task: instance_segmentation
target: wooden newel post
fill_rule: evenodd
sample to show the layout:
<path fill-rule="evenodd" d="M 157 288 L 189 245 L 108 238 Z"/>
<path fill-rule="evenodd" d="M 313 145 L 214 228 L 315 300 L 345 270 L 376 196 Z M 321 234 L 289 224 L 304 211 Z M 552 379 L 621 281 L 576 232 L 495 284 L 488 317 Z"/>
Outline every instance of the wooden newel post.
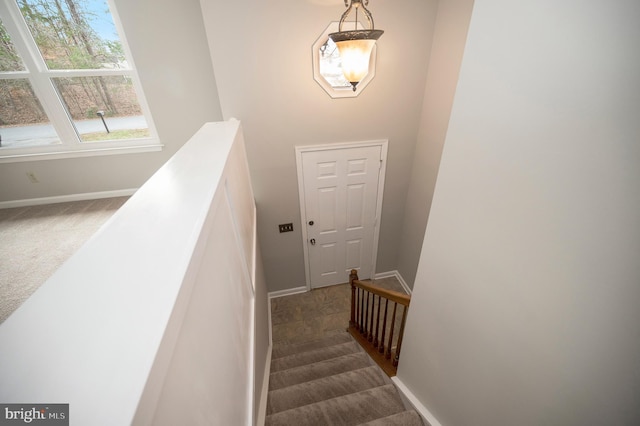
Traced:
<path fill-rule="evenodd" d="M 349 323 L 350 327 L 356 327 L 356 305 L 355 301 L 356 297 L 356 289 L 354 281 L 358 280 L 357 270 L 353 269 L 352 268 L 349 278 L 351 289 L 351 314 Z"/>

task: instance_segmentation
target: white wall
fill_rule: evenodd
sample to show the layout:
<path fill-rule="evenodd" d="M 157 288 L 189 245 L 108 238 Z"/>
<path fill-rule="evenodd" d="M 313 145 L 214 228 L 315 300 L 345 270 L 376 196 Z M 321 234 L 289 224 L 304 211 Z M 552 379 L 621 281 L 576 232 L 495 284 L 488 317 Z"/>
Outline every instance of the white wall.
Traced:
<path fill-rule="evenodd" d="M 474 0 L 439 0 L 438 8 L 426 82 L 419 130 L 416 145 L 405 207 L 401 243 L 399 249 L 397 269 L 409 286 L 413 287 L 437 176 L 441 155 L 445 140 L 465 44 Z"/>
<path fill-rule="evenodd" d="M 124 154 L 98 157 L 35 161 L 4 164 L 0 164 L 0 201 L 8 201 L 135 188 L 139 187 L 189 139 L 205 122 L 222 120 L 215 81 L 211 63 L 198 0 L 170 1 L 139 0 L 135 1 L 114 0 L 124 28 L 150 109 L 161 141 L 165 146 L 162 152 L 139 154 Z M 34 172 L 41 183 L 32 184 L 27 177 L 26 172 Z"/>
<path fill-rule="evenodd" d="M 375 78 L 357 98 L 333 99 L 313 80 L 311 46 L 331 21 L 337 21 L 345 9 L 343 0 L 316 0 L 312 1 L 280 0 L 264 2 L 201 0 L 204 19 L 219 90 L 222 110 L 225 118 L 236 117 L 242 120 L 258 210 L 259 229 L 266 276 L 270 291 L 303 286 L 305 281 L 294 146 L 389 138 L 389 149 L 377 271 L 396 270 L 406 195 L 423 98 L 425 77 L 437 2 L 433 0 L 413 0 L 403 1 L 375 0 L 369 3 L 377 27 L 386 31 L 378 43 L 377 69 Z M 277 224 L 294 222 L 294 232 L 279 235 Z"/>
<path fill-rule="evenodd" d="M 189 268 L 187 276 L 193 275 L 194 283 L 184 310 L 175 309 L 171 322 L 180 324 L 180 331 L 175 342 L 166 337 L 160 350 L 171 352 L 171 359 L 166 371 L 156 361 L 157 374 L 165 376 L 153 418 L 147 418 L 140 412 L 135 424 L 161 425 L 192 424 L 252 425 L 253 393 L 253 312 L 254 308 L 252 276 L 253 266 L 253 200 L 248 180 L 248 171 L 241 167 L 246 164 L 241 140 L 237 140 L 230 154 L 224 174 L 218 187 L 198 245 L 200 249 Z M 156 388 L 148 385 L 146 393 L 155 394 Z M 251 229 L 250 235 L 241 235 L 244 228 Z M 249 208 L 238 208 L 247 203 Z"/>
<path fill-rule="evenodd" d="M 461 72 L 415 284 L 398 376 L 443 425 L 559 425 L 640 424 L 639 328 L 640 272 L 640 127 L 640 48 L 640 4 L 636 0 L 515 2 L 503 0 L 476 0 Z"/>

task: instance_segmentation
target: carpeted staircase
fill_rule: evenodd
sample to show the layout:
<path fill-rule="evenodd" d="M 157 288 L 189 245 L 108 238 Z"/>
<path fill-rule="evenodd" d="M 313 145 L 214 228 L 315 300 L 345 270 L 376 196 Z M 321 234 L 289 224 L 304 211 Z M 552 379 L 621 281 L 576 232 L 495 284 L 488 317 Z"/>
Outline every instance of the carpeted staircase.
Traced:
<path fill-rule="evenodd" d="M 393 384 L 378 366 L 373 363 L 368 356 L 352 338 L 348 333 L 344 332 L 323 339 L 301 344 L 287 344 L 273 345 L 266 420 L 265 425 L 269 426 L 282 425 L 292 426 L 307 425 L 364 425 L 375 426 L 400 425 L 404 426 L 423 425 L 419 415 L 414 411 L 407 410 Z"/>

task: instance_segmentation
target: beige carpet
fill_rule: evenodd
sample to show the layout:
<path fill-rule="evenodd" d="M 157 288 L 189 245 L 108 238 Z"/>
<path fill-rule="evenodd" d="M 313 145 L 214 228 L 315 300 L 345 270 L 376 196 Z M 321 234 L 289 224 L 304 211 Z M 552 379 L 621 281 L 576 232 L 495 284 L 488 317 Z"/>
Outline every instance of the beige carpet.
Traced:
<path fill-rule="evenodd" d="M 129 197 L 112 198 L 5 209 L 0 209 L 0 324 L 14 311 L 102 226 Z"/>
<path fill-rule="evenodd" d="M 326 287 L 318 288 L 308 292 L 271 299 L 272 343 L 285 343 L 290 344 L 319 339 L 335 333 L 344 332 L 349 325 L 351 302 L 351 286 L 347 283 Z M 402 293 L 406 293 L 401 284 L 396 277 L 387 277 L 373 280 L 375 285 Z M 399 330 L 402 312 L 398 311 L 395 329 Z M 349 279 L 345 275 L 345 280 Z"/>
<path fill-rule="evenodd" d="M 313 289 L 309 292 L 271 299 L 272 339 L 273 343 L 265 426 L 347 426 L 356 425 L 379 426 L 422 426 L 423 422 L 417 412 L 404 405 L 396 389 L 385 374 L 345 330 L 349 325 L 351 292 L 349 284 Z M 397 291 L 404 292 L 401 284 L 394 276 L 373 281 L 376 285 Z"/>
<path fill-rule="evenodd" d="M 380 426 L 423 426 L 420 416 L 409 407 L 405 406 L 393 384 L 358 345 L 349 334 L 344 331 L 315 341 L 295 344 L 274 344 L 273 348 L 267 405 L 266 426 L 353 426 L 357 425 Z"/>

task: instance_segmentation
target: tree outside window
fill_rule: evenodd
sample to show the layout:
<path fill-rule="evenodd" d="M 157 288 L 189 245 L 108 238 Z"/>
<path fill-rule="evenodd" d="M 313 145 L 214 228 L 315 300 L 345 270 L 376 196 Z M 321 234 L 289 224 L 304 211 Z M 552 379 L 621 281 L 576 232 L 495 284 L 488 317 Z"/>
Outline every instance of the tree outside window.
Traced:
<path fill-rule="evenodd" d="M 134 69 L 128 59 L 107 0 L 16 0 L 0 3 L 0 137 L 0 157 L 8 151 L 31 153 L 66 151 L 151 144 L 158 145 L 152 134 Z"/>

